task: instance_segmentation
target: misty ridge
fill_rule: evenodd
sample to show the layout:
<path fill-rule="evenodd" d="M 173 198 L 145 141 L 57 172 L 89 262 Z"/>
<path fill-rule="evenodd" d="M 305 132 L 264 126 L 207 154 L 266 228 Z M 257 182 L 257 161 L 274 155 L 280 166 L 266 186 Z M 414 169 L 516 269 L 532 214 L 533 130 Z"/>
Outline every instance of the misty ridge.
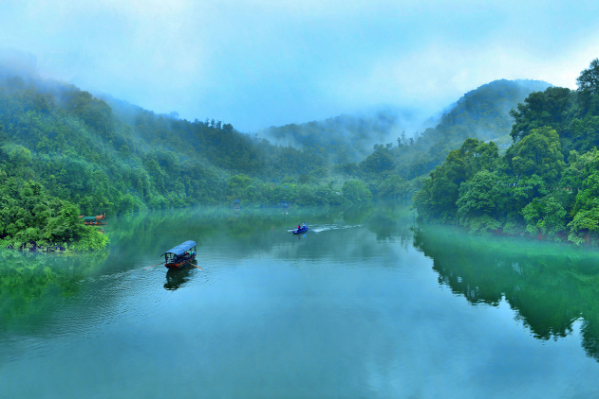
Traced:
<path fill-rule="evenodd" d="M 364 173 L 391 173 L 407 180 L 423 177 L 436 166 L 442 164 L 450 151 L 457 148 L 468 138 L 475 138 L 485 141 L 495 140 L 504 150 L 511 142 L 510 131 L 514 121 L 509 113 L 531 93 L 545 90 L 552 85 L 545 82 L 532 80 L 496 80 L 467 93 L 444 110 L 442 114 L 425 119 L 415 111 L 394 112 L 385 111 L 369 116 L 360 117 L 345 115 L 320 121 L 269 128 L 258 133 L 277 144 L 294 146 L 328 159 L 335 169 L 351 176 L 363 177 Z"/>
<path fill-rule="evenodd" d="M 315 121 L 299 124 L 292 124 L 260 130 L 256 134 L 278 145 L 289 145 L 307 151 L 314 151 L 325 157 L 329 157 L 329 163 L 342 164 L 350 162 L 359 162 L 372 153 L 374 144 L 393 142 L 402 135 L 406 137 L 406 129 L 414 135 L 418 135 L 417 131 L 426 123 L 421 115 L 415 110 L 396 110 L 388 109 L 369 115 L 356 116 L 344 114 L 321 121 Z M 329 152 L 331 148 L 335 149 L 334 153 Z M 430 119 L 427 124 L 432 124 Z"/>
<path fill-rule="evenodd" d="M 417 144 L 421 148 L 433 145 L 444 136 L 454 136 L 457 141 L 473 136 L 482 140 L 495 140 L 509 133 L 513 122 L 508 113 L 533 92 L 543 91 L 552 85 L 545 82 L 532 80 L 498 80 L 482 86 L 465 94 L 457 101 L 435 115 L 427 115 L 424 110 L 389 109 L 363 116 L 342 115 L 321 121 L 272 127 L 257 132 L 258 136 L 266 138 L 279 145 L 290 145 L 300 149 L 314 151 L 324 156 L 331 156 L 330 162 L 338 164 L 362 161 L 372 153 L 374 145 L 392 143 L 405 147 Z M 329 152 L 329 148 L 336 148 L 334 155 Z"/>

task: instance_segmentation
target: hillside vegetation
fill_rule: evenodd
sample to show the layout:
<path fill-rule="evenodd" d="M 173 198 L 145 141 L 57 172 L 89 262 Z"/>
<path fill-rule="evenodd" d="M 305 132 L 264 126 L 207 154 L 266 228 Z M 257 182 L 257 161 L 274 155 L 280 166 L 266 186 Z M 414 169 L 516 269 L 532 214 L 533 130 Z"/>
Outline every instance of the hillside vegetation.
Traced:
<path fill-rule="evenodd" d="M 493 142 L 485 143 L 474 138 L 467 139 L 460 148 L 449 153 L 444 163 L 432 172 L 423 189 L 414 198 L 415 205 L 423 219 L 435 222 L 460 224 L 474 231 L 501 231 L 513 234 L 528 234 L 541 238 L 595 243 L 599 241 L 599 156 L 597 149 L 599 142 L 599 60 L 595 59 L 577 78 L 578 89 L 573 91 L 566 88 L 552 87 L 531 94 L 511 112 L 515 122 L 511 130 L 513 142 L 504 156 L 499 156 L 497 147 Z"/>
<path fill-rule="evenodd" d="M 441 120 L 439 125 L 411 138 L 401 134 L 391 143 L 375 144 L 373 150 L 367 150 L 368 146 L 398 132 L 394 119 L 383 114 L 373 118 L 338 117 L 323 122 L 274 128 L 279 136 L 290 141 L 285 145 L 236 131 L 232 125 L 209 119 L 189 121 L 178 118 L 176 114 L 159 115 L 108 96 L 97 97 L 72 85 L 0 69 L 0 183 L 6 188 L 2 194 L 4 212 L 0 227 L 0 240 L 6 245 L 27 246 L 86 241 L 91 248 L 105 245 L 106 239 L 79 224 L 75 218 L 77 214 L 116 214 L 148 209 L 158 209 L 206 204 L 228 204 L 238 198 L 244 206 L 276 206 L 282 203 L 301 205 L 366 205 L 373 199 L 408 199 L 422 186 L 420 177 L 442 161 L 448 152 L 458 147 L 463 137 L 475 135 L 484 139 L 500 137 L 512 120 L 507 110 L 536 88 L 549 86 L 544 82 L 497 81 L 466 94 Z M 34 208 L 37 203 L 45 204 L 45 208 Z"/>

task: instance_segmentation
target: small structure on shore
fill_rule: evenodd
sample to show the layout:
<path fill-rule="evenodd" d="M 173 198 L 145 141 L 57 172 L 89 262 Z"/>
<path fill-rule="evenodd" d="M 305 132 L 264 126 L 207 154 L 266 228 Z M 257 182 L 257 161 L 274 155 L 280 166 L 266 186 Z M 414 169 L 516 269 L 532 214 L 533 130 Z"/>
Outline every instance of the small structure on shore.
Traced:
<path fill-rule="evenodd" d="M 234 210 L 238 210 L 241 209 L 241 203 L 239 199 L 235 199 L 233 202 L 233 208 Z"/>
<path fill-rule="evenodd" d="M 79 218 L 82 219 L 84 224 L 86 225 L 101 226 L 106 225 L 105 218 L 106 217 L 102 214 L 103 215 L 91 216 L 86 216 L 80 215 Z"/>

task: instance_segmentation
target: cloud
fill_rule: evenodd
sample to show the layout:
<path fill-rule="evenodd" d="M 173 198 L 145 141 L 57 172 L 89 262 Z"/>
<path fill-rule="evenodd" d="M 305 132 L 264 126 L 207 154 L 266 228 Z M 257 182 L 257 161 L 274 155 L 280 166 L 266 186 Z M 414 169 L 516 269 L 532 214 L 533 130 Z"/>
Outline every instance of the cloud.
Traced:
<path fill-rule="evenodd" d="M 230 122 L 239 129 L 248 131 L 279 124 L 314 120 L 382 105 L 427 107 L 432 112 L 456 100 L 462 94 L 494 79 L 507 78 L 543 79 L 557 85 L 575 87 L 575 78 L 599 53 L 598 27 L 599 4 L 587 3 L 575 7 L 564 2 L 472 1 L 453 2 L 437 1 L 404 2 L 390 1 L 194 1 L 67 1 L 5 1 L 0 16 L 0 47 L 13 47 L 36 54 L 41 72 L 73 82 L 84 89 L 107 92 L 157 112 L 177 111 L 186 119 L 212 117 Z"/>

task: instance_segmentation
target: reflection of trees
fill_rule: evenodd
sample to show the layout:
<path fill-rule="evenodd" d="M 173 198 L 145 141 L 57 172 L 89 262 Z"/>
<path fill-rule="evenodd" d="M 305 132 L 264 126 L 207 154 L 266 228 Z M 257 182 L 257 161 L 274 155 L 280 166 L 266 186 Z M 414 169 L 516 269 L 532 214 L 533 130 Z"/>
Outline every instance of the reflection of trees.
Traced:
<path fill-rule="evenodd" d="M 451 288 L 453 292 L 464 296 L 472 304 L 485 303 L 496 307 L 503 297 L 517 313 L 518 317 L 532 332 L 536 338 L 544 340 L 567 336 L 572 330 L 573 323 L 580 318 L 584 319 L 581 331 L 583 339 L 582 345 L 589 356 L 599 360 L 599 306 L 597 299 L 599 288 L 599 254 L 565 245 L 533 242 L 519 242 L 512 238 L 464 236 L 463 231 L 451 228 L 426 226 L 415 231 L 414 246 L 434 260 L 434 270 L 439 273 L 439 282 Z"/>
<path fill-rule="evenodd" d="M 48 299 L 58 296 L 69 297 L 78 292 L 80 286 L 78 282 L 93 271 L 106 259 L 108 254 L 108 250 L 94 251 L 83 254 L 27 253 L 11 250 L 2 250 L 0 254 L 0 328 L 4 329 L 11 322 L 20 317 L 39 315 L 52 311 L 52 303 Z"/>
<path fill-rule="evenodd" d="M 386 240 L 392 240 L 398 238 L 403 243 L 412 239 L 413 234 L 410 228 L 412 226 L 414 215 L 410 210 L 408 206 L 400 204 L 383 204 L 380 206 L 376 206 L 369 215 L 368 219 L 364 222 L 370 231 L 376 234 L 377 240 L 381 241 Z"/>
<path fill-rule="evenodd" d="M 364 222 L 370 215 L 372 212 L 373 208 L 370 204 L 369 206 L 360 207 L 356 208 L 352 207 L 344 210 L 343 215 L 343 219 L 345 223 L 354 224 L 359 224 Z"/>

